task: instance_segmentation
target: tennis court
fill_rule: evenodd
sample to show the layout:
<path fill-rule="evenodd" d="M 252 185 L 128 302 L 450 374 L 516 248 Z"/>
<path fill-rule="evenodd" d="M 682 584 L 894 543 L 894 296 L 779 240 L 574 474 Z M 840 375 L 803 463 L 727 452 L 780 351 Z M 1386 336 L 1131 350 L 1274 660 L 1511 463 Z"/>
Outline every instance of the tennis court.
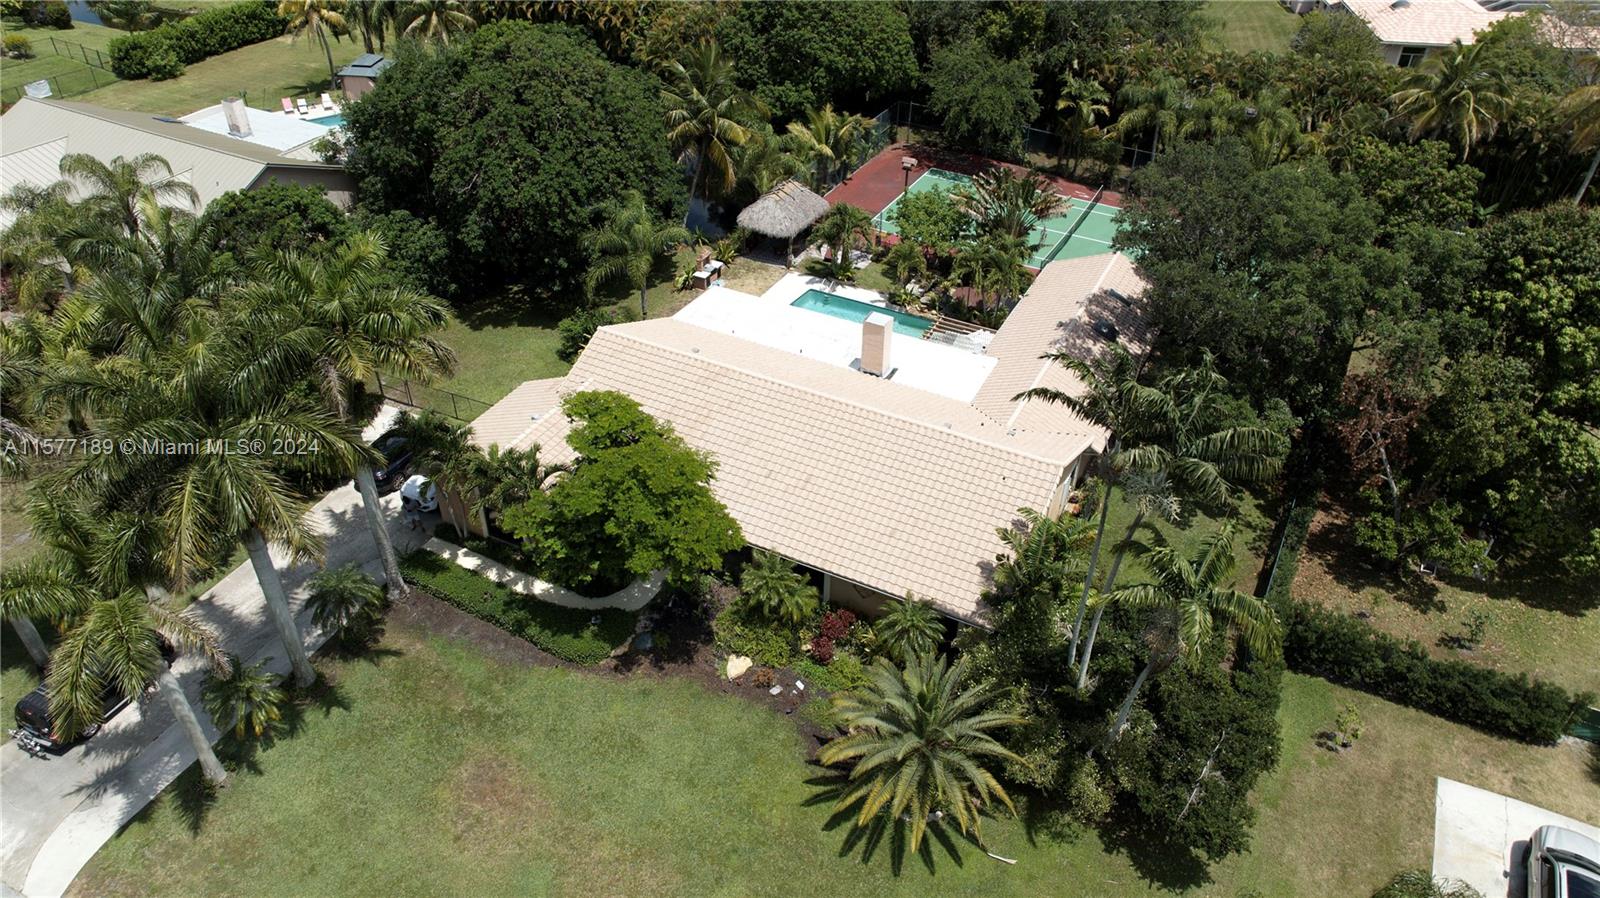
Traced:
<path fill-rule="evenodd" d="M 1109 252 L 1116 233 L 1115 217 L 1119 209 L 1091 199 L 1069 198 L 1067 208 L 1063 213 L 1040 221 L 1030 234 L 1030 244 L 1035 247 L 1027 265 L 1038 270 L 1050 261 L 1075 258 Z M 937 190 L 946 193 L 970 183 L 970 176 L 938 169 L 929 169 L 910 184 L 909 188 L 874 217 L 874 226 L 883 233 L 897 234 L 893 212 L 905 194 Z"/>

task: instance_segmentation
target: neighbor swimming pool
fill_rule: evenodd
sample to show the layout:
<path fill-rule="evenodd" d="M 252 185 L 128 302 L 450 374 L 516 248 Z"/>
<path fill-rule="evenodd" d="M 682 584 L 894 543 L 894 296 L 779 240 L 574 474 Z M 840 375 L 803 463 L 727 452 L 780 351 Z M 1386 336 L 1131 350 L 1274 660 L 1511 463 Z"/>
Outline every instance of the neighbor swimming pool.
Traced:
<path fill-rule="evenodd" d="M 330 128 L 335 128 L 342 127 L 346 121 L 342 113 L 336 113 L 331 115 L 309 119 L 310 122 L 320 124 Z"/>
<path fill-rule="evenodd" d="M 883 313 L 893 318 L 895 332 L 920 338 L 934 325 L 931 320 L 907 313 L 855 300 L 811 288 L 802 294 L 790 304 L 795 307 L 813 311 L 852 322 L 863 322 L 873 312 Z"/>

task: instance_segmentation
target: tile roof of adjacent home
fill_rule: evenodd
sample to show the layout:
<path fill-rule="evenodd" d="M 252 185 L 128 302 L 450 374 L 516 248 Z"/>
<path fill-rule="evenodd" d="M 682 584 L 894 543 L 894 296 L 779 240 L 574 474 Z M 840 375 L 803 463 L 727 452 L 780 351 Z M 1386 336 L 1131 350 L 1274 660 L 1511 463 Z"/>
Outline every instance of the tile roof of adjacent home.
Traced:
<path fill-rule="evenodd" d="M 568 462 L 570 421 L 557 408 L 561 396 L 584 390 L 618 390 L 631 396 L 649 413 L 669 422 L 688 444 L 710 452 L 719 464 L 713 489 L 742 527 L 748 542 L 891 595 L 911 591 L 959 619 L 982 621 L 980 602 L 996 555 L 1004 549 L 995 529 L 1012 525 L 1021 507 L 1048 508 L 1069 464 L 1104 441 L 1103 431 L 1050 404 L 1008 401 L 1034 381 L 1073 389 L 1048 372 L 1061 370 L 1038 357 L 1054 348 L 1095 351 L 1081 318 L 1108 298 L 1107 287 L 1135 297 L 1144 286 L 1125 257 L 1107 254 L 1050 264 L 993 341 L 1002 383 L 968 403 L 676 320 L 657 319 L 600 328 L 566 378 L 527 382 L 473 423 L 479 445 L 540 446 L 544 459 Z M 1125 313 L 1118 324 L 1133 349 L 1143 349 L 1143 329 Z"/>
<path fill-rule="evenodd" d="M 1341 5 L 1364 20 L 1384 44 L 1416 46 L 1445 46 L 1458 39 L 1467 44 L 1473 43 L 1474 32 L 1482 30 L 1511 13 L 1488 11 L 1473 0 L 1337 0 L 1334 6 Z"/>

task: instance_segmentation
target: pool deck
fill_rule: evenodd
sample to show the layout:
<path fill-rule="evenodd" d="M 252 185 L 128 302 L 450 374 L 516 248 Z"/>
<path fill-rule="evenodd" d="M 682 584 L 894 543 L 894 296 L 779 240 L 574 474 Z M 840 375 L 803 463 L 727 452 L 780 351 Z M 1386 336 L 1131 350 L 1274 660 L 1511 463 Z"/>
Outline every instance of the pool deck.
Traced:
<path fill-rule="evenodd" d="M 875 215 L 888 206 L 905 189 L 906 175 L 901 166 L 901 157 L 909 155 L 918 161 L 909 176 L 912 181 L 928 170 L 935 168 L 962 174 L 974 175 L 1001 165 L 1022 174 L 1030 170 L 1024 166 L 916 143 L 897 143 L 891 145 L 868 161 L 849 178 L 829 191 L 825 198 L 832 204 L 848 203 Z M 1063 195 L 1086 200 L 1094 195 L 1096 189 L 1059 176 L 1039 173 Z M 1101 197 L 1101 203 L 1121 207 L 1122 194 L 1107 190 Z"/>

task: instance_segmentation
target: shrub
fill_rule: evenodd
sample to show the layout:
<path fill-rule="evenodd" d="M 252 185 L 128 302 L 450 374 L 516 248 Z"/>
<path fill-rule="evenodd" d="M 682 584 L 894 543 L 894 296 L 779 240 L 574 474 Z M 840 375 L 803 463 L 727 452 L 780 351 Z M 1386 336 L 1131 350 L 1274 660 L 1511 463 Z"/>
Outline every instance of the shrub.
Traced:
<path fill-rule="evenodd" d="M 1372 898 L 1484 898 L 1479 891 L 1462 881 L 1448 878 L 1435 879 L 1427 870 L 1413 870 L 1399 874 L 1385 886 L 1374 894 Z"/>
<path fill-rule="evenodd" d="M 1289 604 L 1283 652 L 1288 667 L 1489 732 L 1536 744 L 1553 744 L 1565 733 L 1573 719 L 1593 700 L 1589 694 L 1574 696 L 1561 687 L 1519 674 L 1514 676 L 1463 661 L 1431 659 L 1417 642 L 1398 640 L 1353 617 L 1299 602 Z"/>
<path fill-rule="evenodd" d="M 436 225 L 402 210 L 382 214 L 360 211 L 350 219 L 355 229 L 378 231 L 388 246 L 391 272 L 400 282 L 424 293 L 443 299 L 452 299 L 458 292 L 458 286 L 449 273 L 449 244 L 444 232 Z"/>
<path fill-rule="evenodd" d="M 717 646 L 730 653 L 746 655 L 759 664 L 776 667 L 787 667 L 795 661 L 796 643 L 794 630 L 771 623 L 758 614 L 753 613 L 742 603 L 734 602 L 724 609 L 713 622 L 713 632 Z"/>
<path fill-rule="evenodd" d="M 119 77 L 126 79 L 171 77 L 173 70 L 237 48 L 282 36 L 287 21 L 276 12 L 276 4 L 259 0 L 208 8 L 190 17 L 166 23 L 150 31 L 133 33 L 113 39 L 109 45 L 112 70 Z"/>
<path fill-rule="evenodd" d="M 600 327 L 617 323 L 622 319 L 614 310 L 602 308 L 578 310 L 560 321 L 557 326 L 559 341 L 557 356 L 564 361 L 571 362 L 581 353 L 595 332 Z"/>
<path fill-rule="evenodd" d="M 6 57 L 21 59 L 31 58 L 33 54 L 31 43 L 26 36 L 18 34 L 6 34 L 3 38 L 3 51 Z"/>
<path fill-rule="evenodd" d="M 635 614 L 615 609 L 576 609 L 553 605 L 513 591 L 427 551 L 419 550 L 402 558 L 402 570 L 408 580 L 435 597 L 522 638 L 557 657 L 577 664 L 590 665 L 606 660 L 614 648 L 628 640 L 635 631 Z"/>
<path fill-rule="evenodd" d="M 856 619 L 854 614 L 846 608 L 824 613 L 821 620 L 820 631 L 821 636 L 835 642 L 841 641 L 847 637 Z"/>
<path fill-rule="evenodd" d="M 853 654 L 836 651 L 832 661 L 825 666 L 809 658 L 801 658 L 793 668 L 809 688 L 819 687 L 829 692 L 839 692 L 858 689 L 868 684 L 867 666 Z"/>
<path fill-rule="evenodd" d="M 823 635 L 818 635 L 810 641 L 808 650 L 811 658 L 820 664 L 827 665 L 833 661 L 835 653 L 833 640 Z"/>
<path fill-rule="evenodd" d="M 147 74 L 149 79 L 157 81 L 170 79 L 181 76 L 185 69 L 177 54 L 169 45 L 162 44 L 153 47 L 146 58 Z"/>
<path fill-rule="evenodd" d="M 69 8 L 64 0 L 39 0 L 27 5 L 24 17 L 29 24 L 38 27 L 50 27 L 62 30 L 74 28 Z"/>
<path fill-rule="evenodd" d="M 231 731 L 234 739 L 239 742 L 250 736 L 259 739 L 269 735 L 281 721 L 283 705 L 287 697 L 278 677 L 265 669 L 265 660 L 247 668 L 237 656 L 230 656 L 231 672 L 225 677 L 212 674 L 202 687 L 202 702 L 220 731 Z"/>

